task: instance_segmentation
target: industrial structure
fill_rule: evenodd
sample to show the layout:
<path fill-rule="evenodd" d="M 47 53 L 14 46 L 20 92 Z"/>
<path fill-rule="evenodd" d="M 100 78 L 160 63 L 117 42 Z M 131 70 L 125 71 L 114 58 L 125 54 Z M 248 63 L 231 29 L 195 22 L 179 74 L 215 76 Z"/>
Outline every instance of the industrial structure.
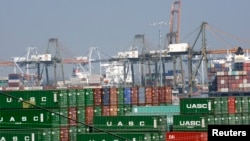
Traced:
<path fill-rule="evenodd" d="M 148 45 L 144 34 L 138 34 L 134 36 L 134 41 L 131 48 L 128 50 L 123 52 L 119 52 L 116 56 L 108 58 L 102 58 L 98 48 L 90 47 L 90 52 L 88 56 L 80 56 L 72 58 L 63 58 L 60 52 L 61 48 L 57 38 L 53 38 L 49 39 L 47 49 L 45 53 L 41 53 L 35 48 L 28 48 L 25 56 L 18 57 L 14 57 L 9 61 L 4 61 L 0 62 L 0 66 L 14 67 L 13 74 L 18 74 L 23 81 L 22 86 L 49 86 L 47 87 L 68 86 L 72 87 L 76 86 L 139 86 L 143 87 L 148 86 L 160 86 L 171 85 L 173 89 L 181 93 L 187 93 L 186 90 L 185 73 L 188 74 L 188 88 L 190 96 L 193 92 L 193 88 L 196 84 L 196 77 L 199 71 L 201 65 L 204 61 L 206 66 L 208 66 L 208 54 L 225 54 L 237 52 L 238 46 L 230 49 L 207 50 L 205 31 L 207 23 L 203 22 L 201 26 L 200 31 L 193 45 L 180 42 L 181 1 L 176 1 L 172 3 L 169 25 L 169 32 L 166 37 L 163 47 L 161 47 L 161 41 L 159 43 L 159 50 L 151 50 Z M 65 80 L 64 65 L 73 65 L 73 70 L 69 80 Z M 202 47 L 200 51 L 195 51 L 194 48 L 200 36 L 202 36 Z M 165 65 L 172 63 L 173 68 L 167 70 Z M 188 62 L 188 69 L 183 69 L 183 62 Z M 93 72 L 93 65 L 97 65 L 99 71 Z M 97 58 L 93 57 L 93 53 L 97 53 Z M 187 56 L 187 60 L 183 59 L 183 56 Z M 194 64 L 197 63 L 193 71 Z M 248 52 L 248 48 L 244 51 Z M 16 84 L 12 86 L 20 86 Z M 159 38 L 161 39 L 161 33 Z M 186 72 L 183 70 L 189 70 Z"/>

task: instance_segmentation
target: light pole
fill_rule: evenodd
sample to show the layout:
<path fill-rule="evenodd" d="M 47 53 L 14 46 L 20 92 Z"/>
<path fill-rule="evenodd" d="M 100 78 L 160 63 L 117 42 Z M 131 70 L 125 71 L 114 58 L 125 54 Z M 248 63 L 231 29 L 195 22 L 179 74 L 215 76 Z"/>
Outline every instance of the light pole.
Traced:
<path fill-rule="evenodd" d="M 159 38 L 159 47 L 161 50 L 161 40 L 162 36 L 161 33 L 161 29 L 163 25 L 169 25 L 169 22 L 159 21 L 161 22 L 153 22 L 148 25 L 153 26 L 158 26 Z"/>
<path fill-rule="evenodd" d="M 163 25 L 169 25 L 169 22 L 159 21 L 161 22 L 152 22 L 148 25 L 153 26 L 158 26 L 159 38 L 159 45 L 160 55 L 160 59 L 161 65 L 162 63 L 162 56 L 161 52 L 162 54 L 161 41 L 162 36 L 161 33 L 161 29 Z M 162 67 L 161 66 L 162 70 L 160 74 L 160 86 L 162 86 L 162 82 L 163 68 L 162 69 L 163 66 L 163 64 Z"/>

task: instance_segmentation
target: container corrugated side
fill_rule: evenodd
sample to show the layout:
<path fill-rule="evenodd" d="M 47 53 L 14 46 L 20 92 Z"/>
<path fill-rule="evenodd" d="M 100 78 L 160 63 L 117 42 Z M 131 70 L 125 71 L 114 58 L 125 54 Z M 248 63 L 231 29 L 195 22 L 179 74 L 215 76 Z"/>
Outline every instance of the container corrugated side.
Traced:
<path fill-rule="evenodd" d="M 1 129 L 0 132 L 0 137 L 1 141 L 31 141 L 48 141 L 46 137 L 45 136 L 46 130 L 32 129 L 33 130 L 27 129 L 19 129 L 21 130 L 13 129 Z"/>
<path fill-rule="evenodd" d="M 167 129 L 167 117 L 165 116 L 95 116 L 93 122 L 94 127 L 101 129 L 105 131 L 112 131 L 116 132 L 121 131 L 166 131 Z"/>
<path fill-rule="evenodd" d="M 213 114 L 214 112 L 214 107 L 213 102 L 214 104 L 214 99 L 212 98 L 181 98 L 180 101 L 180 113 L 183 114 Z"/>
<path fill-rule="evenodd" d="M 167 132 L 166 135 L 166 141 L 206 141 L 208 140 L 208 136 L 207 132 Z"/>
<path fill-rule="evenodd" d="M 124 141 L 126 138 L 126 140 L 137 141 L 160 141 L 164 140 L 164 137 L 159 133 L 152 133 L 148 132 L 142 133 L 143 132 L 134 133 L 128 132 L 125 132 L 121 133 L 109 133 L 111 134 L 105 133 L 98 133 L 82 134 L 78 134 L 76 135 L 77 141 L 84 141 L 82 140 L 91 141 Z"/>
<path fill-rule="evenodd" d="M 10 109 L 33 108 L 37 108 L 36 106 L 40 107 L 49 108 L 59 108 L 59 103 L 58 99 L 59 91 L 57 90 L 20 90 L 18 91 L 4 91 L 1 93 L 5 93 L 0 95 L 0 109 Z"/>
<path fill-rule="evenodd" d="M 162 115 L 167 116 L 167 131 L 170 131 L 173 124 L 173 115 L 179 115 L 180 113 L 180 106 L 178 105 L 168 105 L 164 106 L 134 106 L 132 107 L 132 111 L 128 113 L 126 113 L 126 115 L 131 116 L 138 116 L 147 115 L 145 116 L 152 115 Z"/>
<path fill-rule="evenodd" d="M 207 131 L 207 116 L 205 115 L 174 115 L 173 118 L 174 123 L 173 124 L 173 131 Z"/>
<path fill-rule="evenodd" d="M 46 128 L 50 127 L 59 126 L 59 116 L 56 114 L 59 112 L 58 110 L 49 112 L 44 110 L 38 109 L 19 109 L 15 110 L 13 109 L 11 110 L 1 110 L 0 113 L 0 128 L 14 128 L 33 127 L 37 127 Z"/>

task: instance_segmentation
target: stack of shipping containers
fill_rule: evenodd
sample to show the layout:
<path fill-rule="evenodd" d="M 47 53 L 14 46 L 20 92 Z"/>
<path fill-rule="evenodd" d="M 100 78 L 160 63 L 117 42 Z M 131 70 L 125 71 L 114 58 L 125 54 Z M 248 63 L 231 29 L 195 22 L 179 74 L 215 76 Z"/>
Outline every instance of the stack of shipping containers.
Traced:
<path fill-rule="evenodd" d="M 101 141 L 105 140 L 108 141 L 115 140 L 117 141 L 127 139 L 137 141 L 160 141 L 165 140 L 165 134 L 167 130 L 167 118 L 166 114 L 158 115 L 131 115 L 133 107 L 143 107 L 147 106 L 152 107 L 153 105 L 157 105 L 157 107 L 161 105 L 170 105 L 172 101 L 171 99 L 171 87 L 158 87 L 150 89 L 150 96 L 147 96 L 146 91 L 148 91 L 149 87 L 127 87 L 123 88 L 107 87 L 103 87 L 102 90 L 101 108 L 102 113 L 96 114 L 94 115 L 92 124 L 92 132 L 87 134 L 85 133 L 77 133 L 77 140 L 90 140 Z M 161 91 L 162 99 L 154 100 L 150 100 L 150 102 L 146 99 L 152 99 L 156 94 L 154 93 L 160 94 Z M 95 108 L 94 112 L 95 111 L 100 111 Z"/>
<path fill-rule="evenodd" d="M 166 137 L 168 141 L 191 141 L 195 140 L 200 141 L 207 141 L 207 133 L 208 125 L 249 125 L 250 121 L 249 119 L 250 107 L 250 96 L 226 96 L 221 97 L 217 97 L 197 98 L 180 98 L 180 115 L 173 115 L 173 132 L 167 132 Z"/>
<path fill-rule="evenodd" d="M 127 138 L 133 140 L 145 140 L 149 141 L 166 140 L 164 135 L 168 129 L 167 126 L 167 115 L 129 115 L 134 107 L 153 107 L 151 106 L 160 107 L 165 105 L 171 105 L 171 87 L 159 87 L 150 89 L 150 91 L 145 87 L 142 88 L 138 87 L 99 87 L 97 88 L 67 89 L 43 90 L 9 90 L 1 91 L 0 100 L 0 131 L 1 139 L 10 140 L 53 141 L 73 141 L 84 140 L 81 138 L 92 140 L 107 140 L 115 138 Z M 148 95 L 145 93 L 141 93 L 147 91 Z"/>

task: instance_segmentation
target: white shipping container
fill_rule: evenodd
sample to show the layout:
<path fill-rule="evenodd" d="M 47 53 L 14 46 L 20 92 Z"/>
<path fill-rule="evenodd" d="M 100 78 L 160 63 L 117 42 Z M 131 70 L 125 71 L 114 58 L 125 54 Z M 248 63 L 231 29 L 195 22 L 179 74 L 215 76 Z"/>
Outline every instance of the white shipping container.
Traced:
<path fill-rule="evenodd" d="M 40 60 L 41 61 L 51 61 L 51 57 L 52 59 L 51 54 L 41 54 L 40 56 L 39 54 Z"/>
<path fill-rule="evenodd" d="M 118 52 L 118 57 L 121 58 L 138 58 L 139 54 L 138 51 L 126 51 L 124 52 Z"/>
<path fill-rule="evenodd" d="M 177 52 L 175 53 L 182 52 L 187 52 L 189 47 L 190 46 L 186 43 L 179 43 L 177 44 L 171 44 L 168 46 L 169 52 Z"/>
<path fill-rule="evenodd" d="M 31 60 L 34 61 L 51 61 L 51 54 L 39 54 L 35 55 L 31 55 Z"/>

